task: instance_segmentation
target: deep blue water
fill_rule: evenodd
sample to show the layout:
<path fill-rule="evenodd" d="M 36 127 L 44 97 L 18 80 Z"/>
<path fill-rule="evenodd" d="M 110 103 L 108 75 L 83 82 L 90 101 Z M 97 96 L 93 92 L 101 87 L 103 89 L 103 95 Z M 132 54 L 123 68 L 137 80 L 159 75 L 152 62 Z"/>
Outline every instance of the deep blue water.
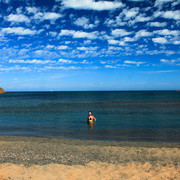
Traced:
<path fill-rule="evenodd" d="M 174 91 L 110 91 L 94 92 L 17 92 L 9 94 L 0 95 L 0 134 L 7 135 L 41 136 L 48 137 L 54 137 L 78 139 L 111 140 L 151 141 L 159 141 L 180 142 L 180 92 Z M 86 123 L 88 111 L 91 111 L 98 121 L 90 134 Z"/>

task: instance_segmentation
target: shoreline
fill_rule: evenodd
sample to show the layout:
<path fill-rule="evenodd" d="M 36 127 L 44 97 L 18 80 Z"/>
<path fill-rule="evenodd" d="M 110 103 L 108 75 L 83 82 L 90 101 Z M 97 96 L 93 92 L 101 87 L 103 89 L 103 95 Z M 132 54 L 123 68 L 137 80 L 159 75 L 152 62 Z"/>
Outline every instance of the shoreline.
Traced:
<path fill-rule="evenodd" d="M 92 161 L 100 162 L 115 163 L 139 162 L 141 163 L 150 162 L 153 164 L 158 164 L 156 163 L 164 164 L 168 163 L 176 165 L 180 163 L 180 143 L 173 143 L 151 142 L 140 142 L 118 141 L 106 141 L 84 140 L 78 140 L 55 138 L 35 137 L 13 136 L 4 136 L 0 135 L 0 163 L 9 163 L 29 165 L 35 164 L 42 165 L 52 163 L 64 164 L 69 165 L 73 165 L 77 164 L 84 165 Z M 164 151 L 170 154 L 166 158 L 165 156 Z"/>
<path fill-rule="evenodd" d="M 0 135 L 0 142 L 3 141 L 13 141 L 11 142 L 18 141 L 26 141 L 37 142 L 35 141 L 43 142 L 45 143 L 50 141 L 54 143 L 59 143 L 74 144 L 76 145 L 80 143 L 80 144 L 87 145 L 92 145 L 111 146 L 118 146 L 137 147 L 150 147 L 159 148 L 163 147 L 168 148 L 180 148 L 180 142 L 171 141 L 173 142 L 167 141 L 157 141 L 149 140 L 151 141 L 143 140 L 139 141 L 135 140 L 95 140 L 88 139 L 90 140 L 85 139 L 81 139 L 63 138 L 56 137 L 38 136 L 33 136 L 15 135 Z"/>
<path fill-rule="evenodd" d="M 102 139 L 90 139 L 83 138 L 85 139 L 75 138 L 68 137 L 68 138 L 63 137 L 47 136 L 26 135 L 12 134 L 0 134 L 0 140 L 11 140 L 26 139 L 42 139 L 63 140 L 75 141 L 77 140 L 82 141 L 86 142 L 84 141 L 101 142 L 99 143 L 105 142 L 109 142 L 109 144 L 111 144 L 110 142 L 122 143 L 131 144 L 137 144 L 135 143 L 142 144 L 150 144 L 154 146 L 154 144 L 155 144 L 159 145 L 157 144 L 164 145 L 166 148 L 168 144 L 170 148 L 174 143 L 175 147 L 176 145 L 180 144 L 180 140 L 170 140 L 172 139 L 167 140 L 157 139 L 143 138 L 139 139 L 135 138 L 126 138 L 128 139 L 123 138 L 118 140 Z"/>
<path fill-rule="evenodd" d="M 78 140 L 54 138 L 13 136 L 4 136 L 0 135 L 0 180 L 15 179 L 13 180 L 26 179 L 30 179 L 34 180 L 41 179 L 61 180 L 72 179 L 77 180 L 92 179 L 96 180 L 105 179 L 124 179 L 152 179 L 156 180 L 161 179 L 178 179 L 180 176 L 180 143 L 140 142 L 99 141 L 89 140 Z"/>

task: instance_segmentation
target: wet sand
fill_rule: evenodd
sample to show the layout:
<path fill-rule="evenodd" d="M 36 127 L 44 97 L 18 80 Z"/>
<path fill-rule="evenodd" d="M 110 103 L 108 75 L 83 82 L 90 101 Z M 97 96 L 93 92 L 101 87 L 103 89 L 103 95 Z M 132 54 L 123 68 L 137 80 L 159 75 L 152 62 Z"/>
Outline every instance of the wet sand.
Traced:
<path fill-rule="evenodd" d="M 64 179 L 180 179 L 180 143 L 162 143 L 158 142 L 154 143 L 150 142 L 132 142 L 102 141 L 80 140 L 74 140 L 51 138 L 21 137 L 15 136 L 0 136 L 0 180 L 5 179 L 19 179 Z"/>

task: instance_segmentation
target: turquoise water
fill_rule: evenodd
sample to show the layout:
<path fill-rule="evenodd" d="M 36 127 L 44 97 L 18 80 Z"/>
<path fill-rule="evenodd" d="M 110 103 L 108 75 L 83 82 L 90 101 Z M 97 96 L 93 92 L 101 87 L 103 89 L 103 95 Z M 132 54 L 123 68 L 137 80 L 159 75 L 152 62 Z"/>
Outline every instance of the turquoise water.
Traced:
<path fill-rule="evenodd" d="M 17 92 L 10 94 L 5 94 L 0 96 L 0 135 L 7 135 L 39 136 L 48 137 L 54 137 L 78 139 L 109 140 L 151 141 L 161 141 L 180 142 L 180 92 L 172 91 L 110 91 L 94 92 Z M 88 111 L 91 111 L 98 121 L 90 134 L 86 123 Z"/>

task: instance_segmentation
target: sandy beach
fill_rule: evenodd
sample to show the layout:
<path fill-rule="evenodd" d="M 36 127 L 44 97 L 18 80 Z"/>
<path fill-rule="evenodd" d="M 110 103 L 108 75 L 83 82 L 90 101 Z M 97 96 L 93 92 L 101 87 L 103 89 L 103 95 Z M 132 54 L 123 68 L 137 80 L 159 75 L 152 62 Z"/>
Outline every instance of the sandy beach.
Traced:
<path fill-rule="evenodd" d="M 0 136 L 0 180 L 4 180 L 11 179 L 15 180 L 26 179 L 79 179 L 180 179 L 180 143 L 164 143 L 158 142 L 154 143 L 150 142 L 127 142 L 107 141 L 75 140 L 52 138 L 22 137 L 14 136 Z"/>

